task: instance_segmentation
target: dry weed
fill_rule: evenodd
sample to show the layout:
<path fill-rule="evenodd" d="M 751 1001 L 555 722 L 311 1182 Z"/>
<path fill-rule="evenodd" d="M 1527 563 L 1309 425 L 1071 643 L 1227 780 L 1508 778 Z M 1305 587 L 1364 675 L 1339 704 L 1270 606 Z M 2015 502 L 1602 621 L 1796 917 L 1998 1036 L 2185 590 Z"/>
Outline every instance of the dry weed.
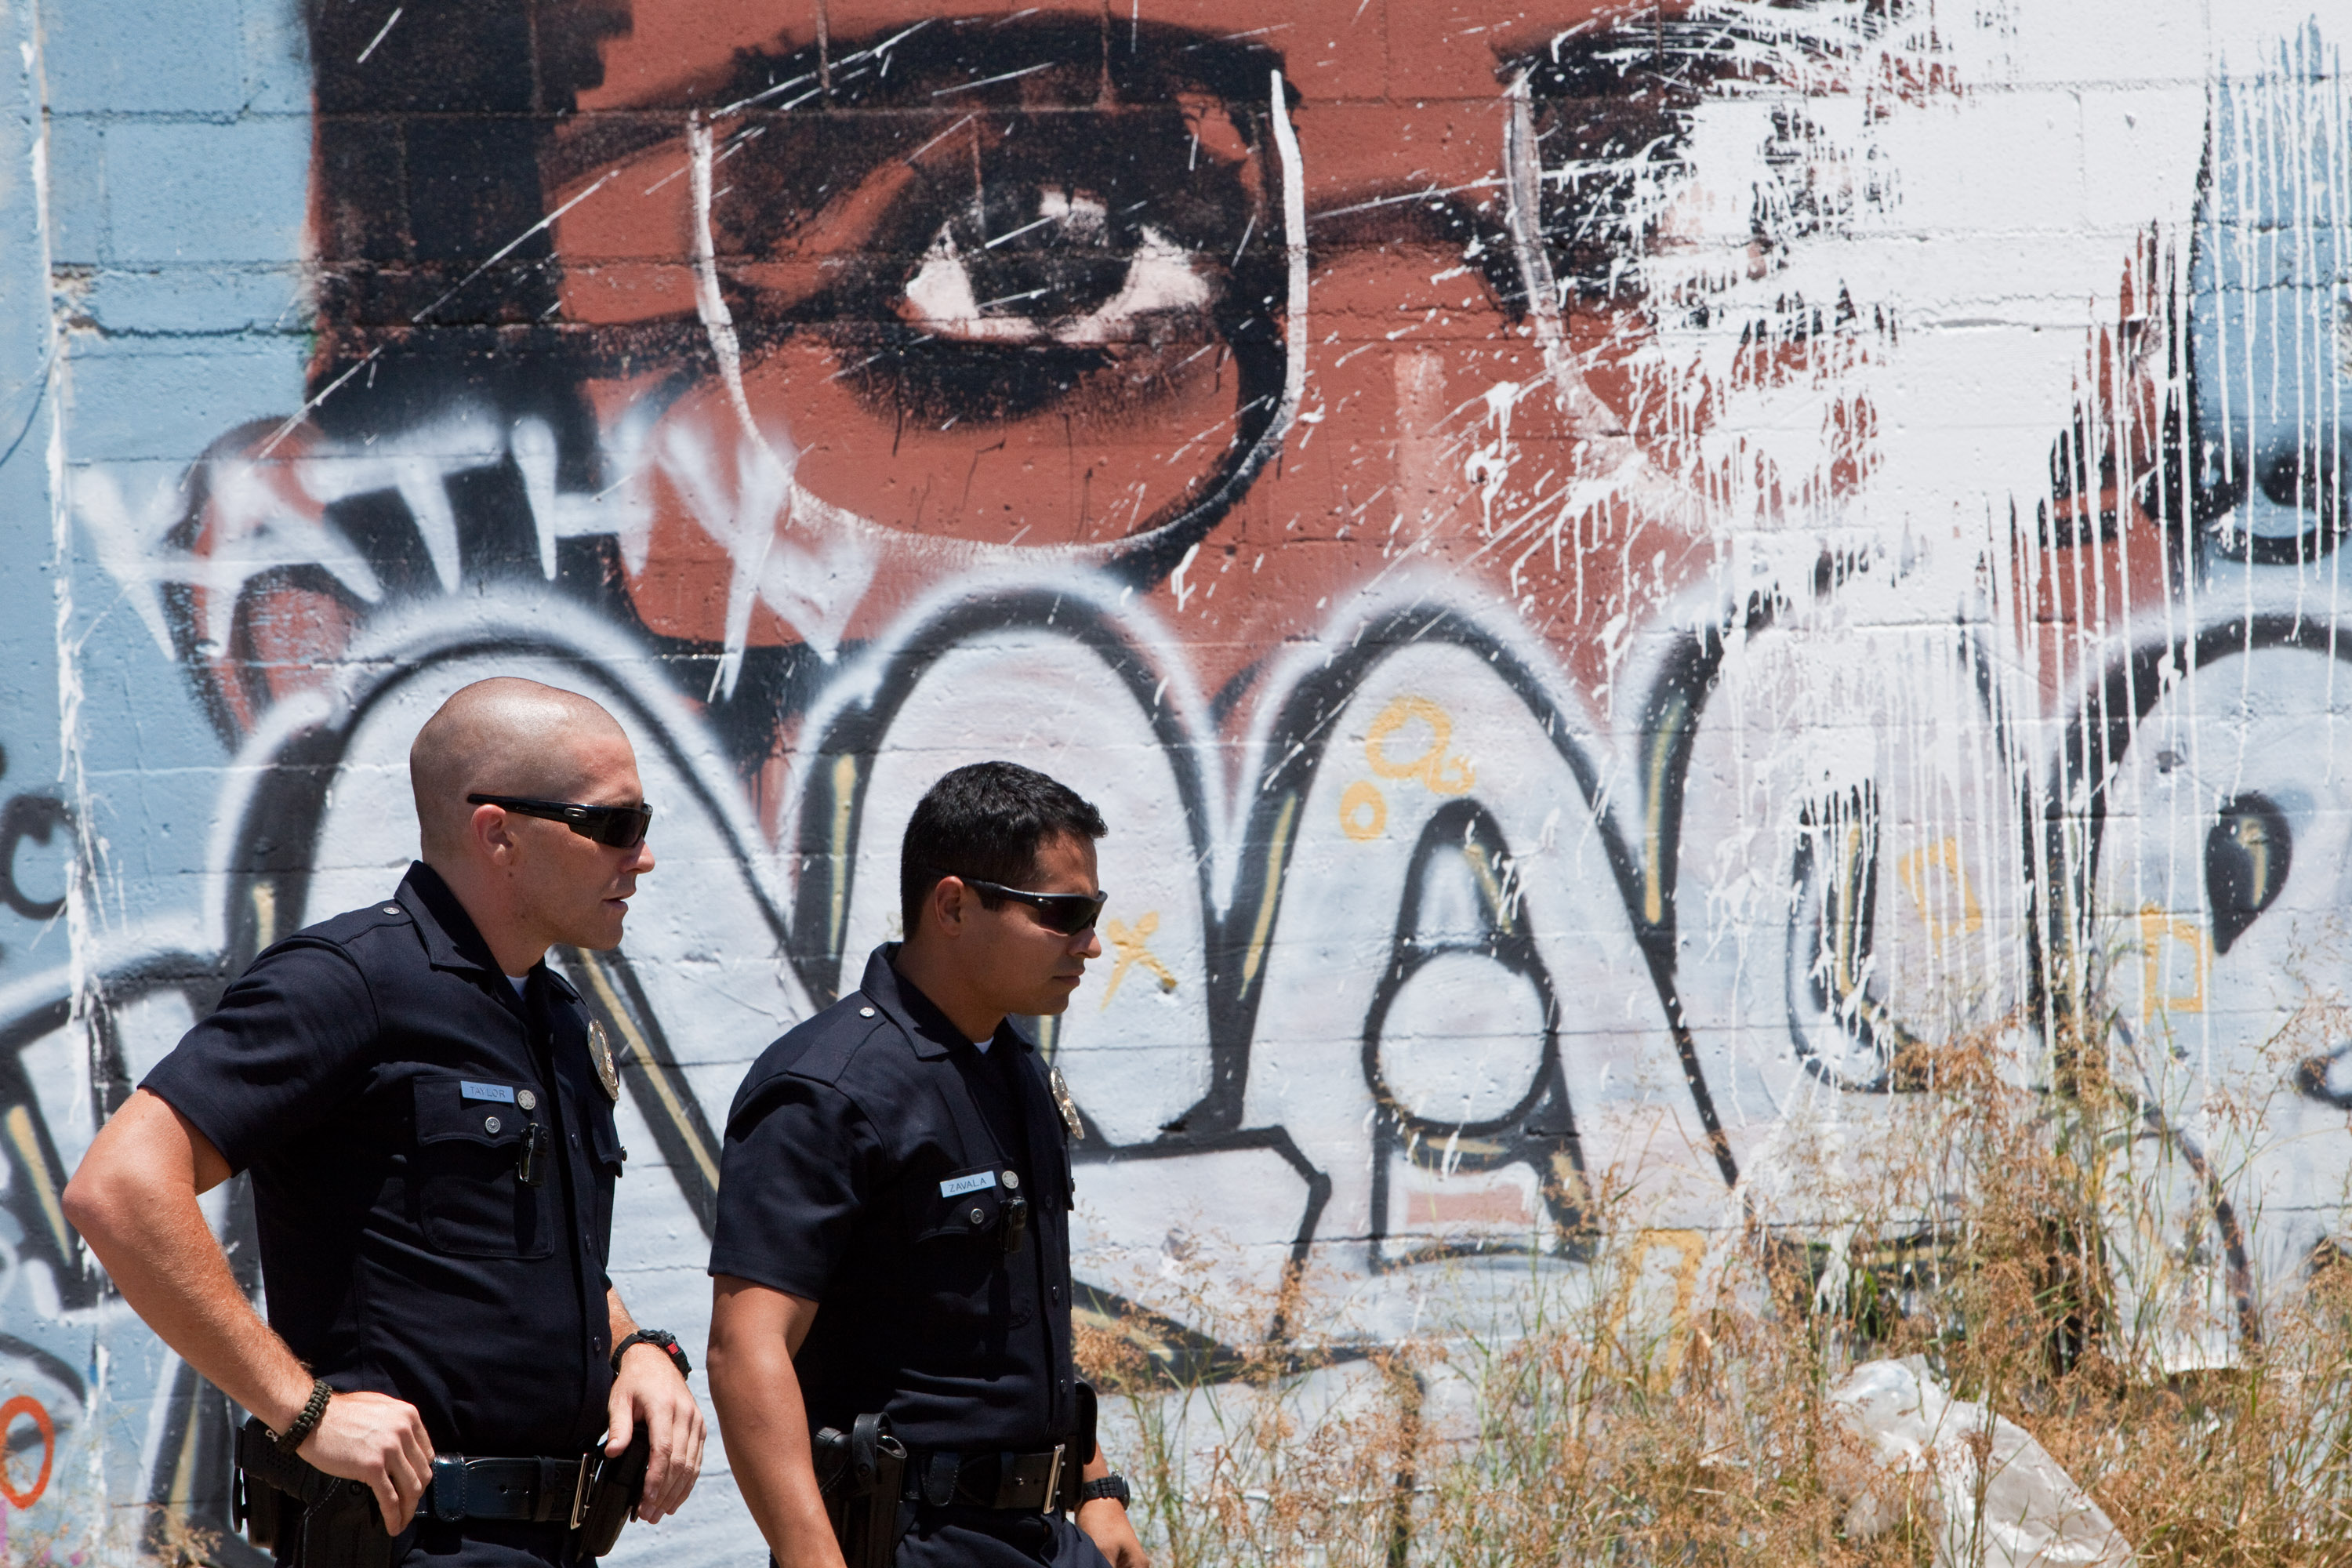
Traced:
<path fill-rule="evenodd" d="M 1928 1564 L 1936 1542 L 1923 1494 L 1879 1475 L 1826 1408 L 1828 1392 L 1860 1360 L 1919 1354 L 1958 1398 L 1979 1400 L 2027 1428 L 2105 1510 L 2147 1564 L 2352 1564 L 2352 1267 L 2326 1269 L 2287 1306 L 2239 1324 L 2230 1365 L 2198 1371 L 2168 1364 L 2191 1324 L 2200 1260 L 2163 1239 L 2189 1234 L 2131 1158 L 2146 1139 L 2147 1108 L 2108 1080 L 2105 1043 L 2066 1042 L 2023 1071 L 2012 1031 L 1926 1053 L 1905 1068 L 1924 1089 L 1897 1098 L 1864 1181 L 1842 1193 L 1853 1226 L 1830 1234 L 1779 1224 L 1755 1203 L 1717 1241 L 1702 1289 L 1677 1321 L 1649 1323 L 1622 1310 L 1640 1260 L 1629 1229 L 1578 1238 L 1589 1263 L 1532 1265 L 1508 1324 L 1447 1323 L 1414 1340 L 1369 1346 L 1317 1317 L 1318 1280 L 1294 1279 L 1283 1302 L 1219 1300 L 1204 1283 L 1174 1316 L 1236 1350 L 1213 1353 L 1142 1313 L 1081 1325 L 1079 1354 L 1118 1418 L 1141 1528 L 1163 1568 L 1241 1564 Z M 1272 1336 L 1218 1331 L 1267 1323 L 1317 1325 Z M 1876 1507 L 1854 1502 L 1875 1477 Z"/>

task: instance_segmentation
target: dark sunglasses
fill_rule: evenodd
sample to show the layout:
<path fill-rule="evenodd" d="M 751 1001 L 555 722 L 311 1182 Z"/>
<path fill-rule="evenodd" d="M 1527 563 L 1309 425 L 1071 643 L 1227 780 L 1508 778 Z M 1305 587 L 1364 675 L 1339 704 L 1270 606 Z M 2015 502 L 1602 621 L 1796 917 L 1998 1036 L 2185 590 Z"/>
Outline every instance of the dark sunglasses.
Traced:
<path fill-rule="evenodd" d="M 1075 935 L 1095 926 L 1108 900 L 1108 895 L 1048 894 L 1013 889 L 995 882 L 967 877 L 953 872 L 938 871 L 939 876 L 955 876 L 980 893 L 985 905 L 992 908 L 1000 900 L 1013 900 L 1036 910 L 1040 923 L 1049 930 L 1064 935 Z"/>
<path fill-rule="evenodd" d="M 635 847 L 645 840 L 653 813 L 650 805 L 594 805 L 485 794 L 471 794 L 467 798 L 468 805 L 494 805 L 515 814 L 565 823 L 574 834 L 618 849 Z"/>

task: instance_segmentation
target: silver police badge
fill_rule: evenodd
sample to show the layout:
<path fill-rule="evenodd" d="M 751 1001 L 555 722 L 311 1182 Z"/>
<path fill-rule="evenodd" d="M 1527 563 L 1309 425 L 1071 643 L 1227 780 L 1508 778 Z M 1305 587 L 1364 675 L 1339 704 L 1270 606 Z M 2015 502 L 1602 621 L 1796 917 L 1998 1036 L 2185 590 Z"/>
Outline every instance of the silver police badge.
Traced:
<path fill-rule="evenodd" d="M 601 1085 L 610 1099 L 617 1102 L 620 1089 L 616 1061 L 607 1035 L 601 1023 L 592 1019 L 588 1026 L 588 1037 L 591 1054 Z"/>
<path fill-rule="evenodd" d="M 1079 1112 L 1068 1089 L 1066 1081 L 1057 1066 L 1048 1064 L 1050 1089 L 1066 1126 L 1073 1139 L 1083 1140 L 1085 1134 Z"/>

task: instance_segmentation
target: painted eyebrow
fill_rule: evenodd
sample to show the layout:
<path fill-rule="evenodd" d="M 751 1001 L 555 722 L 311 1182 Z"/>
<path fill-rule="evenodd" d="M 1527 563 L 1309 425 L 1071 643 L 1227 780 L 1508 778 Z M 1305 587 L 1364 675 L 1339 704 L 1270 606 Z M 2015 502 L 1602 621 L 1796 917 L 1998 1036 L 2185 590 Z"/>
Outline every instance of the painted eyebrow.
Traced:
<path fill-rule="evenodd" d="M 911 26 L 766 53 L 740 62 L 732 78 L 691 97 L 585 115 L 545 147 L 542 162 L 548 189 L 565 187 L 682 136 L 682 114 L 709 114 L 723 140 L 743 131 L 730 117 L 770 118 L 787 113 L 907 112 L 919 115 L 1097 113 L 1106 70 L 1122 79 L 1121 105 L 1140 109 L 1177 105 L 1185 95 L 1202 94 L 1244 114 L 1257 109 L 1268 70 L 1283 65 L 1280 52 L 1252 40 L 1213 36 L 1171 23 L 1111 26 L 1108 58 L 1101 16 L 1088 12 L 1017 17 L 929 18 Z M 838 184 L 866 179 L 893 155 L 877 150 L 870 159 L 836 165 Z M 1069 93 L 1037 101 L 1025 97 L 1060 70 L 1084 76 Z"/>

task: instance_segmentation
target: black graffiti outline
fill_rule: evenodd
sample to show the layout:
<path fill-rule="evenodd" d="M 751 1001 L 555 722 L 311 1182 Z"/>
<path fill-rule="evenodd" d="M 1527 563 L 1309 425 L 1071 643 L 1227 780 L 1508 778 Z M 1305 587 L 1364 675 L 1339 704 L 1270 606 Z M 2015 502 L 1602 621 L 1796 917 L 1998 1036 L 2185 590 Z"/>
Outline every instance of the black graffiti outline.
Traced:
<path fill-rule="evenodd" d="M 1444 1170 L 1491 1171 L 1523 1163 L 1536 1172 L 1540 1201 L 1553 1222 L 1557 1255 L 1582 1261 L 1591 1225 L 1583 1154 L 1559 1047 L 1560 1004 L 1548 968 L 1521 918 L 1528 892 L 1517 878 L 1507 837 L 1492 816 L 1475 798 L 1445 802 L 1425 820 L 1410 860 L 1387 966 L 1364 1018 L 1361 1069 L 1377 1108 L 1373 1130 L 1369 1258 L 1373 1272 L 1452 1257 L 1522 1249 L 1527 1245 L 1443 1237 L 1421 1240 L 1391 1258 L 1389 1223 L 1392 1156 L 1401 1151 L 1419 1163 L 1434 1149 Z M 1381 1060 L 1386 1016 L 1409 981 L 1431 962 L 1465 952 L 1475 952 L 1535 987 L 1542 1015 L 1538 1067 L 1522 1098 L 1498 1117 L 1436 1124 L 1412 1114 L 1386 1081 Z M 1442 851 L 1488 847 L 1502 868 L 1499 885 L 1485 910 L 1488 929 L 1482 942 L 1472 945 L 1427 942 L 1417 927 L 1428 875 Z"/>
<path fill-rule="evenodd" d="M 2079 826 L 2084 847 L 2064 884 L 2070 897 L 2048 910 L 2049 941 L 2053 950 L 2080 952 L 2095 950 L 2098 874 L 2104 854 L 2109 793 L 2120 777 L 2125 758 L 2148 716 L 2191 672 L 2260 651 L 2290 649 L 2352 664 L 2352 647 L 2336 625 L 2293 612 L 2232 616 L 2180 637 L 2148 641 L 2117 658 L 2082 698 L 2061 746 L 2060 765 L 2044 802 L 2044 852 L 2053 867 L 2066 864 L 2066 839 Z M 2139 1112 L 2179 1151 L 2204 1186 L 2223 1237 L 2228 1282 L 2242 1337 L 2251 1346 L 2263 1342 L 2246 1228 L 2221 1181 L 2189 1132 L 2170 1123 L 2154 1100 L 2141 1098 Z M 2311 1092 L 2310 1063 L 2303 1063 L 2290 1079 L 2298 1092 Z M 2052 1031 L 2062 1040 L 2091 1021 L 2077 1017 L 2073 1031 Z M 2059 1022 L 2055 997 L 2047 1011 L 2053 1026 Z"/>
<path fill-rule="evenodd" d="M 1171 763 L 1192 837 L 1208 956 L 1211 1084 L 1201 1100 L 1177 1119 L 1161 1140 L 1201 1148 L 1201 1140 L 1241 1131 L 1244 1091 L 1264 973 L 1253 952 L 1256 931 L 1271 931 L 1278 921 L 1297 812 L 1306 800 L 1339 716 L 1379 663 L 1399 649 L 1420 645 L 1460 647 L 1489 666 L 1550 739 L 1591 812 L 1622 903 L 1632 912 L 1640 869 L 1620 832 L 1576 723 L 1553 702 L 1544 681 L 1509 641 L 1454 608 L 1419 606 L 1376 613 L 1282 699 L 1264 743 L 1273 761 L 1249 793 L 1250 811 L 1237 836 L 1242 853 L 1231 899 L 1220 913 L 1209 885 L 1204 784 L 1198 773 L 1199 741 L 1154 696 L 1162 672 L 1102 608 L 1072 594 L 1026 588 L 968 595 L 921 621 L 887 655 L 865 699 L 835 716 L 811 753 L 808 789 L 799 817 L 796 925 L 804 931 L 822 922 L 829 942 L 798 949 L 814 994 L 835 995 L 845 959 L 833 911 L 847 910 L 866 783 L 898 711 L 934 661 L 971 636 L 1011 630 L 1061 636 L 1103 658 L 1144 713 Z M 1662 1005 L 1695 1109 L 1727 1189 L 1737 1186 L 1738 1173 L 1674 984 L 1671 927 L 1645 929 L 1637 921 L 1634 931 Z M 833 798 L 831 776 L 845 763 L 854 777 L 848 800 Z M 846 839 L 829 837 L 835 822 L 846 824 Z"/>

